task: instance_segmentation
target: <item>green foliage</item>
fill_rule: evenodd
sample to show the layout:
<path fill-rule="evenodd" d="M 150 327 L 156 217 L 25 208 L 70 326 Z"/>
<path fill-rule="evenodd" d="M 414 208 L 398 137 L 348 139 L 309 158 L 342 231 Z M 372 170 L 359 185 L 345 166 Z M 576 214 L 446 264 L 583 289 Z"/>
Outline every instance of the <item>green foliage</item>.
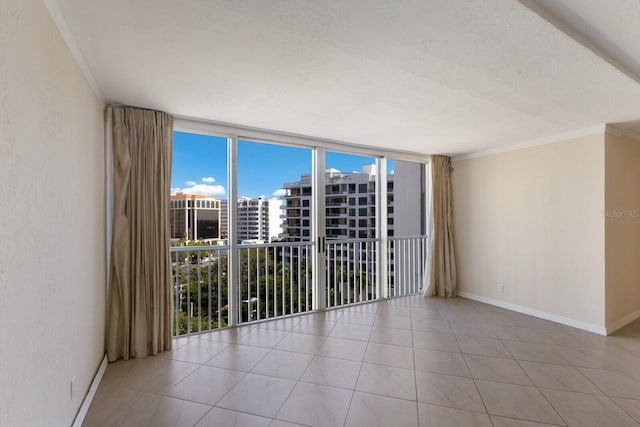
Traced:
<path fill-rule="evenodd" d="M 257 247 L 239 250 L 240 318 L 242 322 L 257 320 L 306 311 L 311 309 L 311 272 L 309 260 L 284 252 L 290 248 L 267 248 Z M 185 250 L 172 257 L 173 267 L 172 285 L 174 301 L 174 308 L 178 314 L 178 325 L 173 326 L 175 335 L 180 335 L 228 326 L 228 258 L 223 251 L 211 251 L 211 258 L 208 251 L 193 251 Z M 196 246 L 201 244 L 196 243 L 188 246 Z"/>

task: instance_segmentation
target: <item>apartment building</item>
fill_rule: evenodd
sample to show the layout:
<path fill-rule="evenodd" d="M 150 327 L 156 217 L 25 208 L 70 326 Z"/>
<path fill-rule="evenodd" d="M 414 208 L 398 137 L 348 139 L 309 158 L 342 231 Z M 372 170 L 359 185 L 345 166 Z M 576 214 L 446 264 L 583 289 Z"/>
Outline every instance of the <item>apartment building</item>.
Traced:
<path fill-rule="evenodd" d="M 274 198 L 268 199 L 261 197 L 256 198 L 240 197 L 237 201 L 237 235 L 238 241 L 252 241 L 271 242 L 278 239 L 282 231 L 282 200 Z M 224 198 L 221 202 L 221 227 L 223 238 L 227 238 L 228 224 L 228 200 Z"/>
<path fill-rule="evenodd" d="M 371 164 L 363 165 L 361 172 L 342 172 L 333 168 L 326 169 L 325 173 L 326 209 L 326 239 L 375 238 L 376 198 L 375 194 L 376 184 L 376 164 Z M 302 174 L 299 181 L 284 183 L 283 188 L 287 191 L 283 198 L 284 202 L 283 227 L 282 239 L 286 241 L 309 240 L 311 233 L 311 203 L 312 195 L 310 174 Z M 394 174 L 387 175 L 389 204 L 392 208 L 393 195 Z M 389 234 L 393 236 L 393 224 L 389 224 Z"/>
<path fill-rule="evenodd" d="M 221 210 L 220 199 L 215 196 L 210 196 L 187 194 L 180 193 L 171 196 L 170 205 L 170 234 L 172 239 L 183 239 L 190 241 L 217 239 L 221 238 L 220 217 Z"/>
<path fill-rule="evenodd" d="M 335 239 L 367 239 L 376 237 L 376 164 L 365 164 L 360 172 L 342 172 L 331 167 L 325 171 L 325 208 L 326 238 L 330 240 Z M 421 235 L 426 231 L 422 229 L 423 220 L 425 189 L 420 186 L 424 172 L 417 163 L 396 160 L 394 169 L 387 174 L 387 233 L 388 237 L 398 236 Z M 284 202 L 282 239 L 288 241 L 309 240 L 311 233 L 311 205 L 312 195 L 310 174 L 302 174 L 299 181 L 284 183 L 283 187 L 287 192 L 282 198 Z"/>

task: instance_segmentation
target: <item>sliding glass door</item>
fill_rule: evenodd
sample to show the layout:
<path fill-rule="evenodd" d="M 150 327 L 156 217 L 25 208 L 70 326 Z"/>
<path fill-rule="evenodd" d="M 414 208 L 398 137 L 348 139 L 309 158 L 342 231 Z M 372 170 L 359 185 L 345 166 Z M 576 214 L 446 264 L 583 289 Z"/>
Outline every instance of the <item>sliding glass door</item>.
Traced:
<path fill-rule="evenodd" d="M 312 238 L 312 213 L 313 195 L 311 179 L 312 149 L 245 140 L 238 140 L 237 172 L 238 192 L 236 222 L 237 255 L 240 301 L 240 322 L 259 320 L 303 312 L 311 310 L 312 292 L 312 274 L 311 261 L 314 248 Z"/>
<path fill-rule="evenodd" d="M 327 150 L 322 147 L 284 144 L 232 135 L 216 136 L 175 131 L 170 216 L 172 279 L 174 302 L 174 335 L 181 335 L 305 312 L 415 293 L 421 286 L 427 250 L 425 224 L 426 176 L 424 163 Z"/>

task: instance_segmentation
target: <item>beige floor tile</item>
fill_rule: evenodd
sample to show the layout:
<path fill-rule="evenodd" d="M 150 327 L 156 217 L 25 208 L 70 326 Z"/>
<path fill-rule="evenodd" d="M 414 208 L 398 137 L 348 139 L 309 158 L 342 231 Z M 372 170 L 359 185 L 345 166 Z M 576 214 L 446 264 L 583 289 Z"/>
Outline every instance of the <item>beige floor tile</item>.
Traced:
<path fill-rule="evenodd" d="M 364 303 L 342 308 L 343 315 L 350 313 L 362 313 L 377 314 L 378 309 L 381 305 L 381 301 L 371 301 L 373 302 Z"/>
<path fill-rule="evenodd" d="M 101 426 L 105 427 L 118 426 L 120 421 L 119 414 L 123 414 L 122 416 L 133 413 L 137 410 L 137 401 L 143 396 L 144 392 L 129 389 L 118 385 L 109 387 L 101 384 L 95 395 L 83 424 L 85 426 Z"/>
<path fill-rule="evenodd" d="M 246 427 L 265 427 L 269 426 L 271 422 L 270 418 L 263 417 L 225 409 L 213 407 L 202 420 L 196 424 L 196 427 L 216 427 L 223 426 Z"/>
<path fill-rule="evenodd" d="M 325 337 L 299 333 L 289 332 L 273 349 L 315 355 L 325 341 Z"/>
<path fill-rule="evenodd" d="M 355 392 L 348 415 L 346 420 L 345 427 L 386 427 L 390 426 L 397 427 L 418 427 L 418 420 L 416 402 L 414 402 L 366 393 L 359 392 Z"/>
<path fill-rule="evenodd" d="M 547 423 L 563 425 L 563 421 L 560 417 L 545 399 L 537 388 L 510 384 L 499 383 L 477 380 L 476 383 L 489 414 Z"/>
<path fill-rule="evenodd" d="M 486 325 L 468 322 L 460 322 L 454 321 L 449 323 L 451 328 L 456 336 L 468 336 L 490 338 L 497 338 L 494 328 L 490 326 Z"/>
<path fill-rule="evenodd" d="M 375 313 L 361 312 L 345 312 L 340 318 L 339 323 L 344 323 L 362 325 L 373 326 L 375 319 Z"/>
<path fill-rule="evenodd" d="M 235 386 L 247 373 L 238 371 L 206 366 L 202 366 L 197 370 L 180 382 L 169 389 L 166 393 L 168 396 L 214 406 L 233 386 Z"/>
<path fill-rule="evenodd" d="M 94 424 L 96 425 L 126 427 L 137 427 L 143 425 L 163 427 L 166 426 L 193 425 L 212 408 L 209 406 L 177 399 L 151 394 L 143 393 L 140 398 L 136 400 L 135 405 L 124 410 L 115 411 L 109 414 L 105 424 Z M 84 425 L 88 426 L 93 424 L 91 420 L 85 420 Z"/>
<path fill-rule="evenodd" d="M 306 427 L 300 424 L 294 423 L 293 423 L 285 421 L 274 419 L 269 426 L 270 427 Z"/>
<path fill-rule="evenodd" d="M 288 334 L 286 332 L 273 330 L 261 329 L 257 329 L 253 328 L 237 340 L 238 344 L 243 345 L 266 348 L 272 348 Z"/>
<path fill-rule="evenodd" d="M 382 327 L 397 329 L 404 329 L 411 330 L 412 326 L 411 323 L 411 319 L 408 312 L 406 316 L 401 316 L 394 314 L 381 314 L 379 311 L 375 319 L 374 324 L 375 326 Z"/>
<path fill-rule="evenodd" d="M 601 396 L 554 390 L 547 390 L 543 389 L 542 392 L 548 400 L 563 418 L 569 426 L 591 427 L 614 426 L 618 427 L 631 426 L 637 426 L 637 423 L 630 417 L 611 400 L 605 396 Z"/>
<path fill-rule="evenodd" d="M 310 320 L 302 319 L 299 323 L 292 327 L 291 332 L 301 333 L 320 336 L 328 336 L 333 328 L 337 324 L 334 322 L 330 322 L 319 320 Z"/>
<path fill-rule="evenodd" d="M 333 358 L 329 358 L 316 356 L 311 362 L 302 376 L 301 381 L 317 384 L 349 389 L 354 389 L 356 384 L 361 366 L 361 362 L 358 362 Z"/>
<path fill-rule="evenodd" d="M 289 332 L 300 320 L 299 316 L 296 317 L 292 317 L 280 319 L 276 319 L 268 321 L 257 323 L 254 326 L 254 328 L 259 329 L 266 329 L 273 330 Z"/>
<path fill-rule="evenodd" d="M 239 345 L 231 345 L 208 361 L 206 365 L 241 371 L 250 371 L 269 351 L 268 349 Z"/>
<path fill-rule="evenodd" d="M 402 422 L 432 426 L 456 426 L 535 427 L 567 424 L 574 426 L 640 425 L 640 319 L 608 338 L 461 298 L 424 298 L 419 295 L 381 301 L 181 337 L 173 340 L 173 351 L 144 359 L 109 363 L 85 421 L 86 426 L 155 425 L 192 425 L 200 419 L 202 425 L 251 425 L 281 427 L 312 425 L 397 425 Z"/>
<path fill-rule="evenodd" d="M 450 326 L 448 321 L 444 320 L 431 319 L 427 318 L 417 317 L 412 316 L 412 330 L 414 331 L 431 332 L 448 334 L 452 334 L 452 330 Z"/>
<path fill-rule="evenodd" d="M 640 399 L 640 374 L 628 373 L 598 369 L 578 368 L 580 372 L 584 375 L 608 396 L 612 396 L 635 399 Z"/>
<path fill-rule="evenodd" d="M 179 337 L 176 337 L 172 339 L 172 350 L 176 350 L 179 348 L 196 339 L 196 336 L 183 336 Z"/>
<path fill-rule="evenodd" d="M 368 341 L 372 330 L 372 326 L 352 324 L 341 323 L 339 322 L 332 330 L 328 337 L 358 340 L 363 341 Z"/>
<path fill-rule="evenodd" d="M 413 330 L 413 348 L 438 350 L 445 351 L 458 352 L 461 351 L 453 334 L 445 334 L 430 332 L 424 332 Z"/>
<path fill-rule="evenodd" d="M 365 362 L 395 367 L 410 369 L 414 369 L 414 362 L 412 349 L 408 347 L 396 346 L 374 343 L 369 342 L 364 359 Z"/>
<path fill-rule="evenodd" d="M 520 360 L 556 364 L 570 365 L 569 361 L 562 355 L 562 351 L 558 347 L 545 344 L 527 342 L 502 340 L 503 344 L 509 351 L 515 359 Z"/>
<path fill-rule="evenodd" d="M 311 426 L 325 426 L 330 427 L 341 426 L 345 421 L 351 400 L 353 391 L 342 389 L 300 382 L 296 386 L 278 413 L 276 418 L 283 420 Z"/>
<path fill-rule="evenodd" d="M 511 358 L 511 355 L 505 346 L 497 339 L 468 336 L 455 336 L 462 353 L 486 356 L 507 358 Z"/>
<path fill-rule="evenodd" d="M 576 368 L 571 366 L 550 364 L 534 362 L 520 361 L 519 364 L 533 381 L 537 387 L 594 394 L 601 394 L 601 392 L 581 373 Z"/>
<path fill-rule="evenodd" d="M 512 327 L 502 326 L 494 329 L 495 335 L 500 339 L 505 340 L 544 343 L 544 338 L 546 331 L 538 329 L 519 327 Z"/>
<path fill-rule="evenodd" d="M 443 375 L 417 371 L 415 372 L 416 378 L 417 396 L 419 402 L 478 412 L 485 412 L 484 406 L 473 381 L 469 378 Z"/>
<path fill-rule="evenodd" d="M 640 358 L 626 351 L 619 348 L 602 349 L 567 347 L 559 347 L 562 351 L 563 356 L 574 366 L 597 369 L 608 369 L 627 372 L 640 372 Z"/>
<path fill-rule="evenodd" d="M 313 358 L 312 355 L 275 350 L 271 350 L 250 372 L 293 380 L 298 380 L 302 375 Z"/>
<path fill-rule="evenodd" d="M 418 403 L 420 427 L 493 427 L 487 414 L 456 409 L 422 403 Z"/>
<path fill-rule="evenodd" d="M 434 307 L 426 306 L 422 306 L 418 305 L 412 307 L 410 313 L 412 318 L 416 319 L 429 319 L 442 321 L 442 311 Z"/>
<path fill-rule="evenodd" d="M 157 393 L 164 393 L 177 383 L 185 378 L 197 369 L 200 365 L 155 357 L 148 357 L 138 361 L 135 365 L 135 369 L 131 370 L 126 381 L 127 386 L 137 390 L 146 391 Z"/>
<path fill-rule="evenodd" d="M 410 330 L 379 327 L 375 326 L 372 330 L 369 341 L 384 344 L 412 347 L 412 334 Z"/>
<path fill-rule="evenodd" d="M 626 413 L 632 417 L 640 424 L 640 400 L 619 398 L 612 398 L 612 400 L 620 406 Z"/>
<path fill-rule="evenodd" d="M 194 336 L 194 339 L 205 339 L 209 340 L 226 342 L 232 344 L 236 344 L 239 338 L 250 331 L 250 328 L 244 327 L 228 328 L 205 333 L 199 334 Z"/>
<path fill-rule="evenodd" d="M 332 357 L 349 360 L 358 361 L 358 362 L 362 361 L 367 347 L 367 343 L 362 341 L 357 341 L 328 337 L 325 342 L 317 353 L 317 356 Z"/>
<path fill-rule="evenodd" d="M 228 392 L 217 404 L 216 406 L 234 410 L 267 417 L 274 417 L 285 400 L 295 385 L 294 381 L 259 375 L 249 373 Z"/>
<path fill-rule="evenodd" d="M 138 361 L 137 359 L 130 359 L 126 361 L 121 359 L 117 361 L 108 364 L 104 374 L 100 383 L 100 388 L 107 387 L 125 387 L 131 375 L 131 371 Z"/>
<path fill-rule="evenodd" d="M 416 394 L 415 375 L 413 370 L 365 363 L 362 366 L 355 390 L 409 400 L 416 400 Z"/>
<path fill-rule="evenodd" d="M 490 416 L 493 423 L 493 427 L 557 427 L 557 425 L 553 424 L 540 423 L 536 422 L 496 416 Z"/>
<path fill-rule="evenodd" d="M 491 357 L 464 354 L 464 357 L 473 378 L 491 381 L 532 386 L 534 385 L 525 372 L 515 360 Z"/>
<path fill-rule="evenodd" d="M 159 354 L 160 357 L 181 361 L 194 363 L 203 364 L 209 360 L 221 351 L 225 349 L 229 344 L 224 342 L 207 340 L 194 340 L 175 350 Z"/>
<path fill-rule="evenodd" d="M 415 367 L 416 370 L 426 371 L 434 373 L 438 373 L 448 375 L 452 375 L 469 377 L 470 375 L 463 357 L 461 353 L 448 352 L 435 350 L 414 349 Z"/>

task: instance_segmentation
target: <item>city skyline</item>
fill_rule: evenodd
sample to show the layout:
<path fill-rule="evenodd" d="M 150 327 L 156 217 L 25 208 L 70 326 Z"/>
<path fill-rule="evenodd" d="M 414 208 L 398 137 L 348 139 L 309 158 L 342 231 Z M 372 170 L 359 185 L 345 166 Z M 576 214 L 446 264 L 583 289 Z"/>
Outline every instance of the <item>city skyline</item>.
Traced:
<path fill-rule="evenodd" d="M 227 149 L 225 137 L 180 132 L 176 131 L 174 135 L 171 184 L 171 194 L 183 193 L 218 196 L 221 200 L 228 198 L 227 167 Z M 267 198 L 278 197 L 284 183 L 298 181 L 301 175 L 311 173 L 312 149 L 306 148 L 262 143 L 240 140 L 238 144 L 238 196 L 254 198 L 263 197 Z M 363 165 L 375 162 L 375 158 L 365 156 L 334 152 L 326 152 L 326 168 L 334 168 L 344 172 L 360 172 Z M 393 161 L 390 161 L 389 169 L 393 169 Z"/>

